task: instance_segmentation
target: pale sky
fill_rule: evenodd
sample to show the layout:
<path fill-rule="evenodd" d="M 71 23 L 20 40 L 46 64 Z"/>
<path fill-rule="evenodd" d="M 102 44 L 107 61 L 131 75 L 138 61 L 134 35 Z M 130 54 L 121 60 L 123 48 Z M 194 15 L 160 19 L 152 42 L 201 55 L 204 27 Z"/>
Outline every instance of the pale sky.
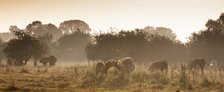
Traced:
<path fill-rule="evenodd" d="M 90 26 L 93 31 L 98 32 L 101 30 L 106 30 L 110 27 L 115 27 L 119 29 L 127 29 L 129 30 L 137 28 L 143 28 L 146 26 L 154 26 L 156 27 L 161 26 L 171 28 L 176 34 L 178 39 L 186 43 L 187 38 L 192 32 L 199 31 L 205 28 L 204 25 L 208 19 L 217 19 L 222 11 L 224 13 L 224 0 L 0 0 L 0 32 L 7 32 L 10 25 L 16 25 L 23 30 L 27 24 L 35 20 L 42 21 L 44 24 L 51 23 L 55 24 L 57 26 L 65 20 L 75 19 L 79 19 L 85 21 Z"/>

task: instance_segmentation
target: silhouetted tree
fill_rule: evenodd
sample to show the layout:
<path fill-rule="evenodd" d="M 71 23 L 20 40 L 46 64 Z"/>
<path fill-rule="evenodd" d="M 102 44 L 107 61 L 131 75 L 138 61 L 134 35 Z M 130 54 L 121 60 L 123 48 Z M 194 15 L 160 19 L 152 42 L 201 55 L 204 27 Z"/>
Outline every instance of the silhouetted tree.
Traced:
<path fill-rule="evenodd" d="M 152 60 L 152 61 L 156 60 L 167 59 L 169 61 L 175 62 L 179 62 L 182 61 L 182 63 L 184 59 L 188 58 L 187 47 L 182 43 L 176 40 L 171 40 L 170 38 L 163 36 L 157 35 L 157 34 L 155 35 L 151 35 L 150 39 L 150 43 L 149 44 L 150 48 L 148 52 L 149 57 L 148 60 Z"/>
<path fill-rule="evenodd" d="M 16 25 L 12 25 L 9 27 L 9 31 L 12 32 L 22 31 L 24 30 L 19 29 Z"/>
<path fill-rule="evenodd" d="M 66 34 L 61 37 L 58 41 L 57 52 L 58 52 L 57 55 L 59 57 L 62 59 L 67 60 L 78 60 L 78 61 L 82 60 L 86 60 L 86 57 L 85 48 L 90 38 L 90 34 L 82 32 L 83 31 L 77 30 L 79 31 L 74 31 L 74 32 L 70 34 Z"/>
<path fill-rule="evenodd" d="M 7 42 L 12 39 L 15 38 L 14 34 L 11 32 L 1 32 L 0 34 L 0 38 L 5 42 Z"/>
<path fill-rule="evenodd" d="M 2 59 L 6 56 L 5 55 L 3 51 L 4 47 L 5 49 L 5 43 L 0 37 L 0 66 L 2 63 L 1 64 Z"/>
<path fill-rule="evenodd" d="M 53 55 L 51 54 L 56 54 L 57 51 L 56 46 L 57 42 L 54 42 L 53 40 L 53 36 L 51 34 L 47 33 L 48 34 L 41 35 L 35 38 L 38 40 L 39 40 L 39 41 L 46 49 L 48 53 L 46 54 Z"/>
<path fill-rule="evenodd" d="M 119 44 L 120 46 L 120 41 L 118 39 L 117 35 L 113 34 L 109 34 L 109 33 L 107 34 L 102 34 L 95 36 L 95 41 L 92 42 L 88 44 L 86 48 L 87 56 L 88 59 L 91 60 L 95 61 L 96 60 L 101 60 L 101 59 L 105 61 L 116 57 L 120 55 L 118 55 L 120 50 L 118 47 Z"/>
<path fill-rule="evenodd" d="M 38 40 L 33 37 L 29 35 L 24 32 L 20 31 L 14 31 L 14 34 L 18 37 L 14 39 L 13 39 L 6 43 L 6 49 L 5 47 L 4 51 L 6 55 L 8 59 L 9 58 L 15 61 L 14 64 L 15 65 L 25 65 L 30 58 L 32 58 L 36 59 L 40 58 L 44 55 L 46 54 L 46 50 Z"/>
<path fill-rule="evenodd" d="M 52 41 L 57 41 L 62 35 L 62 31 L 60 30 L 54 25 L 50 23 L 48 24 L 43 24 L 39 21 L 36 21 L 32 22 L 33 23 L 27 25 L 26 28 L 26 32 L 32 35 L 37 38 L 38 37 L 43 36 L 47 34 L 52 35 Z"/>
<path fill-rule="evenodd" d="M 65 21 L 60 24 L 59 29 L 63 31 L 64 33 L 69 34 L 73 32 L 78 30 L 78 29 L 83 32 L 85 33 L 89 33 L 91 29 L 90 29 L 88 24 L 81 20 L 67 20 L 69 21 Z"/>
<path fill-rule="evenodd" d="M 33 22 L 27 25 L 26 28 L 27 31 L 32 34 L 32 33 L 34 30 L 42 25 L 42 22 L 40 21 L 33 21 Z"/>
<path fill-rule="evenodd" d="M 211 61 L 209 60 L 214 60 L 219 61 L 219 63 L 223 63 L 220 61 L 223 61 L 224 60 L 223 56 L 224 52 L 224 27 L 223 20 L 224 14 L 222 13 L 219 18 L 220 19 L 214 20 L 208 20 L 208 22 L 206 24 L 207 29 L 205 30 L 203 30 L 197 33 L 192 33 L 190 40 L 187 44 L 189 48 L 191 55 L 192 58 L 206 58 L 204 59 Z"/>
<path fill-rule="evenodd" d="M 142 30 L 137 29 L 133 31 L 121 31 L 118 33 L 110 33 L 100 34 L 95 36 L 95 40 L 88 44 L 86 48 L 86 51 L 88 60 L 97 61 L 95 60 L 100 60 L 107 61 L 111 59 L 118 59 L 124 57 L 133 57 L 136 62 L 141 63 L 148 61 L 156 60 L 161 59 L 167 59 L 171 61 L 178 61 L 184 58 L 184 54 L 185 56 L 187 52 L 187 49 L 185 45 L 175 40 L 171 40 L 170 38 L 156 34 L 150 34 Z"/>
<path fill-rule="evenodd" d="M 176 34 L 174 33 L 173 32 L 171 29 L 163 27 L 154 27 L 148 26 L 144 28 L 143 31 L 153 35 L 165 36 L 165 37 L 170 39 L 171 40 L 178 40 L 176 38 Z"/>
<path fill-rule="evenodd" d="M 148 41 L 147 34 L 144 33 L 137 30 L 135 31 L 122 31 L 118 33 L 109 33 L 97 35 L 95 37 L 95 41 L 92 42 L 88 44 L 86 48 L 87 56 L 88 59 L 91 60 L 95 61 L 96 60 L 101 60 L 105 61 L 116 58 L 119 59 L 117 58 L 128 57 L 126 56 L 132 57 L 136 60 L 141 60 L 142 58 L 143 57 L 147 55 L 145 54 L 148 48 Z"/>

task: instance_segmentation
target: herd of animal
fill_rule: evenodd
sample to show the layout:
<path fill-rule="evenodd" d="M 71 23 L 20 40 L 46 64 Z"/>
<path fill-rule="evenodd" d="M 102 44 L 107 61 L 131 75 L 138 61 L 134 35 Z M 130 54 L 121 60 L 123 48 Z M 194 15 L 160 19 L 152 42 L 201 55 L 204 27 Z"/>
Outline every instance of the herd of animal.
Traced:
<path fill-rule="evenodd" d="M 114 67 L 118 69 L 118 70 L 122 72 L 122 74 L 126 73 L 128 74 L 132 72 L 133 70 L 134 72 L 135 66 L 135 65 L 133 61 L 134 61 L 133 59 L 129 57 L 125 57 L 125 58 L 119 60 L 113 61 L 111 61 L 104 63 L 101 62 L 97 63 L 96 68 L 96 75 L 98 75 L 100 73 L 106 74 L 108 70 L 112 67 Z"/>
<path fill-rule="evenodd" d="M 129 57 L 127 57 L 117 60 L 106 62 L 107 63 L 100 62 L 96 64 L 96 75 L 100 74 L 98 73 L 107 74 L 107 72 L 111 67 L 115 67 L 116 68 L 122 73 L 132 73 L 130 72 L 134 71 L 135 67 L 134 59 L 133 59 Z M 189 70 L 190 71 L 201 71 L 202 75 L 203 74 L 205 65 L 206 65 L 206 60 L 204 59 L 194 59 L 189 61 L 187 66 L 186 66 L 183 64 L 181 64 L 181 68 L 185 68 Z M 162 61 L 153 62 L 149 68 L 148 67 L 148 71 L 152 71 L 151 72 L 155 71 L 159 71 L 167 73 L 168 69 L 168 64 L 167 60 L 160 60 Z M 211 66 L 213 63 L 215 62 L 211 63 Z"/>
<path fill-rule="evenodd" d="M 52 56 L 42 58 L 39 60 L 40 61 L 38 62 L 43 64 L 43 66 L 49 65 L 50 66 L 54 66 L 57 61 L 56 57 L 52 55 Z M 8 60 L 7 58 L 7 65 L 19 65 L 16 63 L 19 63 L 9 58 Z M 27 64 L 27 60 L 24 61 L 26 62 L 22 62 L 22 65 L 26 65 Z M 35 59 L 34 64 L 34 66 L 37 66 L 37 62 L 38 63 Z"/>
<path fill-rule="evenodd" d="M 123 57 L 123 58 L 116 60 L 114 60 L 106 62 L 100 62 L 96 64 L 96 75 L 100 74 L 107 74 L 107 72 L 111 67 L 115 67 L 116 68 L 123 74 L 129 74 L 133 71 L 135 70 L 136 66 L 133 58 L 129 57 Z M 206 61 L 203 59 L 194 59 L 189 61 L 187 66 L 186 69 L 190 70 L 188 71 L 200 70 L 203 75 L 204 68 L 206 64 Z M 168 69 L 168 64 L 167 60 L 160 60 L 162 61 L 153 62 L 149 68 L 148 67 L 148 71 L 152 71 L 151 72 L 155 71 L 159 71 L 167 73 Z M 49 65 L 50 66 L 54 66 L 57 61 L 56 57 L 52 55 L 53 56 L 45 57 L 39 60 L 39 63 L 42 63 L 44 67 L 45 66 Z M 17 63 L 11 59 L 8 59 L 7 61 L 7 65 L 14 65 Z M 210 64 L 214 66 L 215 65 L 217 65 L 217 62 L 213 61 L 211 61 Z M 37 66 L 37 61 L 34 61 L 34 66 Z M 28 62 L 25 60 L 24 64 L 26 64 Z M 182 67 L 186 67 L 185 66 L 181 64 Z"/>

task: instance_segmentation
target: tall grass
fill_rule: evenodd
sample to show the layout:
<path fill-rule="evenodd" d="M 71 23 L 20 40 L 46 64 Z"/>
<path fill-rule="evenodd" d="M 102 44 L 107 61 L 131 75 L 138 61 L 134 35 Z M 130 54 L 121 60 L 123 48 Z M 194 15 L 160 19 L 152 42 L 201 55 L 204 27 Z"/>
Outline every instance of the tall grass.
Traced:
<path fill-rule="evenodd" d="M 103 74 L 95 75 L 95 66 L 81 65 L 74 65 L 72 66 L 66 66 L 44 67 L 34 67 L 30 66 L 22 67 L 0 67 L 0 90 L 7 91 L 16 90 L 22 91 L 26 90 L 51 91 L 55 91 L 70 90 L 72 91 L 76 89 L 89 89 L 86 91 L 93 91 L 97 92 L 99 90 L 116 90 L 140 92 L 162 91 L 164 92 L 185 91 L 200 92 L 198 91 L 205 92 L 213 91 L 216 92 L 224 92 L 224 86 L 223 71 L 220 70 L 216 71 L 207 69 L 202 76 L 200 72 L 195 72 L 195 74 L 189 72 L 185 69 L 181 69 L 181 66 L 177 66 L 176 68 L 170 68 L 168 73 L 163 73 L 159 71 L 152 72 L 148 71 L 146 66 L 146 68 L 142 67 L 138 67 L 130 74 L 123 74 L 114 67 L 110 69 L 107 74 Z"/>

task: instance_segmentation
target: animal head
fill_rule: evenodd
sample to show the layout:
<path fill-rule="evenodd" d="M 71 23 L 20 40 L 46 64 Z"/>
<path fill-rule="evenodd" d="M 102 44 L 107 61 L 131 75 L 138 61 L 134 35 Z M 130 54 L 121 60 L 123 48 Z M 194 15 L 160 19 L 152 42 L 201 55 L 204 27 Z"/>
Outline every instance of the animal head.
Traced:
<path fill-rule="evenodd" d="M 218 65 L 217 62 L 218 61 L 212 60 L 209 64 L 209 66 L 214 67 Z"/>
<path fill-rule="evenodd" d="M 105 68 L 108 69 L 113 66 L 113 63 L 111 62 L 106 62 L 105 64 Z"/>
<path fill-rule="evenodd" d="M 43 60 L 38 61 L 41 63 L 43 63 Z"/>

